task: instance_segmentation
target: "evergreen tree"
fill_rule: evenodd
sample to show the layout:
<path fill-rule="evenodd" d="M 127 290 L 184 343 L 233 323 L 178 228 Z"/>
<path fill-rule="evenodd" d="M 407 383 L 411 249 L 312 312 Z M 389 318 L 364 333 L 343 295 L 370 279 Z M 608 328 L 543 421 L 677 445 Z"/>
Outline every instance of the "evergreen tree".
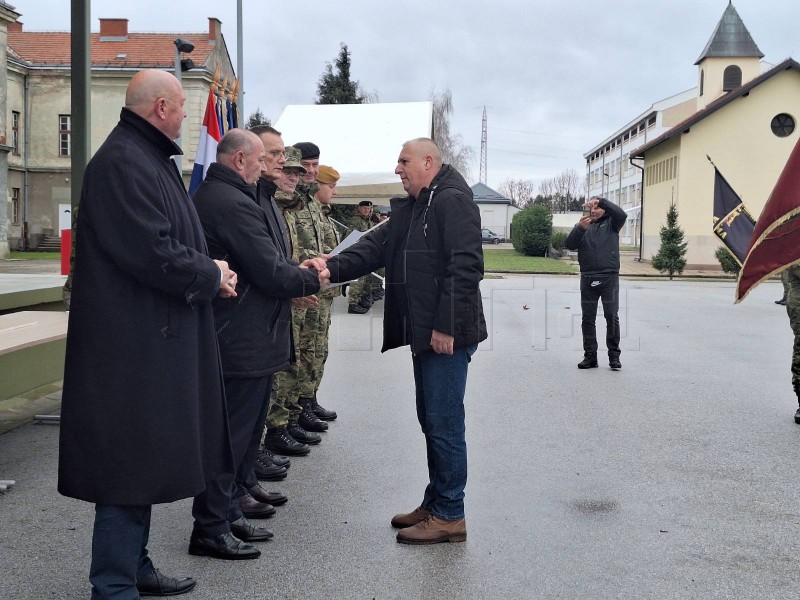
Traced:
<path fill-rule="evenodd" d="M 663 273 L 668 273 L 671 281 L 675 273 L 681 274 L 686 266 L 686 254 L 687 244 L 684 240 L 684 232 L 678 225 L 678 212 L 675 204 L 671 203 L 667 213 L 667 225 L 660 228 L 661 247 L 652 260 L 652 267 Z"/>
<path fill-rule="evenodd" d="M 351 81 L 350 76 L 351 61 L 350 53 L 346 44 L 341 42 L 339 54 L 333 64 L 327 62 L 325 70 L 318 83 L 318 97 L 314 103 L 319 104 L 360 104 L 365 102 L 365 96 L 361 90 L 358 82 Z M 334 74 L 334 65 L 336 70 Z"/>
<path fill-rule="evenodd" d="M 247 122 L 246 127 L 249 129 L 259 125 L 272 125 L 269 119 L 265 117 L 258 107 L 255 112 L 250 115 Z"/>

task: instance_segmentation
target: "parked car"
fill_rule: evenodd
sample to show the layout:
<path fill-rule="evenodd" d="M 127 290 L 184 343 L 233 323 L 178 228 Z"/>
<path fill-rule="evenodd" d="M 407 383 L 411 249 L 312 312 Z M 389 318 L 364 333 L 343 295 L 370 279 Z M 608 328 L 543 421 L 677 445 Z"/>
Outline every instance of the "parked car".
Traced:
<path fill-rule="evenodd" d="M 490 230 L 486 228 L 482 228 L 482 242 L 487 243 L 498 244 L 505 241 L 503 237 L 498 235 Z"/>

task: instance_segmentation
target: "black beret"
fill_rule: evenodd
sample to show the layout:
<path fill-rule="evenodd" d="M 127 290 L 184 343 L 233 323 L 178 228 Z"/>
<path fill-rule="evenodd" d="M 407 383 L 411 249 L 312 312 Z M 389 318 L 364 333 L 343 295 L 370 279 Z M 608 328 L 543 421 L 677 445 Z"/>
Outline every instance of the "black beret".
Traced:
<path fill-rule="evenodd" d="M 309 142 L 301 142 L 293 145 L 293 146 L 301 151 L 301 160 L 312 159 L 319 158 L 320 154 L 320 150 L 318 146 L 313 143 Z"/>
<path fill-rule="evenodd" d="M 369 207 L 373 206 L 373 203 L 371 201 L 367 200 L 363 200 L 361 201 L 360 201 L 358 206 L 369 206 Z"/>

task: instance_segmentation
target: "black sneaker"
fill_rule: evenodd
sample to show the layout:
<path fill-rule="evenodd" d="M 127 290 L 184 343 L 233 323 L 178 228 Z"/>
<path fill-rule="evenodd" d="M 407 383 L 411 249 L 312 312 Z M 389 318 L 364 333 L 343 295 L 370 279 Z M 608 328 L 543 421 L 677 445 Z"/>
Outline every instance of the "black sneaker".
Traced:
<path fill-rule="evenodd" d="M 610 358 L 609 361 L 609 365 L 612 370 L 616 371 L 621 370 L 622 366 L 620 361 L 619 358 Z"/>
<path fill-rule="evenodd" d="M 304 456 L 310 454 L 310 448 L 305 443 L 300 443 L 289 434 L 286 427 L 277 427 L 275 428 L 268 428 L 264 442 L 264 448 L 276 454 L 295 456 Z"/>
<path fill-rule="evenodd" d="M 298 442 L 302 444 L 315 445 L 320 443 L 322 439 L 318 434 L 306 431 L 296 422 L 290 421 L 286 428 L 287 433 Z"/>
<path fill-rule="evenodd" d="M 598 364 L 596 356 L 585 356 L 583 360 L 577 365 L 579 369 L 584 369 L 597 368 Z"/>

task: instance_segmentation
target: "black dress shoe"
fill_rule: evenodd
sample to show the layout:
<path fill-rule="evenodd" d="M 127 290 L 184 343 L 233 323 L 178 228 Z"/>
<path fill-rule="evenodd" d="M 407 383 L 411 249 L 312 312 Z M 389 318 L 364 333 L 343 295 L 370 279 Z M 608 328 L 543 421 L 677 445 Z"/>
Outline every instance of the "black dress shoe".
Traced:
<path fill-rule="evenodd" d="M 287 433 L 298 442 L 302 444 L 313 445 L 319 444 L 322 439 L 318 434 L 306 431 L 306 430 L 299 426 L 297 422 L 289 422 L 286 428 Z"/>
<path fill-rule="evenodd" d="M 317 402 L 316 392 L 312 401 L 312 410 L 319 419 L 323 421 L 332 421 L 337 418 L 337 414 L 335 411 L 326 409 Z"/>
<path fill-rule="evenodd" d="M 256 499 L 248 493 L 236 498 L 236 502 L 244 516 L 248 518 L 269 518 L 275 514 L 275 508 L 270 504 Z"/>
<path fill-rule="evenodd" d="M 597 368 L 598 364 L 596 356 L 585 356 L 583 360 L 577 365 L 579 369 Z"/>
<path fill-rule="evenodd" d="M 193 532 L 190 539 L 189 554 L 197 556 L 207 556 L 227 560 L 239 560 L 254 559 L 258 558 L 261 554 L 260 550 L 236 537 L 230 531 L 216 536 L 202 537 L 197 535 Z"/>
<path fill-rule="evenodd" d="M 264 443 L 265 448 L 277 454 L 296 456 L 304 456 L 310 454 L 310 449 L 308 445 L 300 443 L 287 433 L 287 427 L 278 427 L 274 428 L 268 428 L 265 438 Z"/>
<path fill-rule="evenodd" d="M 616 371 L 621 370 L 622 366 L 620 361 L 619 358 L 610 358 L 609 361 L 609 365 L 612 370 Z"/>
<path fill-rule="evenodd" d="M 257 458 L 267 464 L 272 464 L 289 469 L 291 465 L 290 459 L 288 457 L 274 454 L 269 450 L 261 446 L 258 452 Z"/>
<path fill-rule="evenodd" d="M 287 496 L 281 493 L 268 491 L 259 485 L 257 485 L 248 489 L 248 494 L 260 502 L 272 505 L 273 506 L 279 506 L 285 504 L 288 500 Z"/>
<path fill-rule="evenodd" d="M 246 517 L 243 517 L 231 523 L 230 522 L 231 533 L 242 541 L 246 542 L 265 541 L 270 539 L 275 536 L 272 531 L 264 527 L 258 526 L 248 521 Z"/>
<path fill-rule="evenodd" d="M 158 569 L 154 569 L 144 576 L 138 575 L 136 585 L 140 596 L 168 596 L 179 595 L 190 591 L 196 586 L 196 581 L 192 578 L 184 578 L 180 579 L 162 574 Z"/>
<path fill-rule="evenodd" d="M 272 464 L 265 464 L 257 459 L 253 466 L 254 472 L 258 480 L 267 481 L 279 481 L 285 479 L 287 476 L 287 472 L 286 468 L 277 466 Z"/>
<path fill-rule="evenodd" d="M 314 399 L 310 398 L 300 398 L 299 402 L 302 408 L 302 412 L 298 418 L 298 425 L 306 431 L 315 432 L 323 432 L 328 430 L 328 424 L 318 418 L 316 414 L 313 411 L 311 405 Z"/>

